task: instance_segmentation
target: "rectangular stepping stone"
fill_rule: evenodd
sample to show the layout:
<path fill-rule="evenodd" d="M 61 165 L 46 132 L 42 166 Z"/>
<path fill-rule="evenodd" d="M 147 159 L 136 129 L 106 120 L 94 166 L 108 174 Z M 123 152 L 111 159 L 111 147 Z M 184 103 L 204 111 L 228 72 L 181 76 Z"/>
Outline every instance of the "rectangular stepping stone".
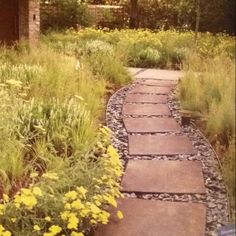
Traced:
<path fill-rule="evenodd" d="M 161 87 L 151 86 L 141 85 L 137 85 L 132 89 L 131 88 L 130 93 L 134 93 L 151 94 L 161 94 L 168 95 L 170 93 L 171 89 L 170 87 Z"/>
<path fill-rule="evenodd" d="M 196 151 L 187 137 L 182 135 L 181 136 L 161 135 L 130 135 L 128 136 L 129 142 L 129 154 L 132 155 L 170 155 L 187 154 L 191 155 L 196 154 Z"/>
<path fill-rule="evenodd" d="M 136 133 L 150 133 L 163 132 L 176 131 L 180 131 L 181 129 L 180 125 L 172 118 L 166 118 L 168 117 L 164 118 L 125 118 L 123 119 L 127 132 Z"/>
<path fill-rule="evenodd" d="M 171 70 L 151 69 L 148 69 L 136 75 L 135 78 L 140 79 L 151 79 L 168 80 L 177 80 L 177 81 L 183 76 L 183 72 L 179 71 Z"/>
<path fill-rule="evenodd" d="M 167 116 L 171 115 L 171 113 L 167 105 L 163 104 L 124 104 L 123 107 L 123 112 L 122 110 L 123 115 L 133 115 L 140 116 L 138 115 L 145 116 L 156 116 L 154 115 L 161 116 Z"/>
<path fill-rule="evenodd" d="M 118 207 L 112 214 L 111 221 L 106 225 L 99 226 L 94 236 L 205 236 L 206 214 L 206 208 L 204 204 L 198 203 L 182 203 L 178 202 L 156 201 L 151 200 L 129 199 L 124 199 L 119 202 Z M 122 210 L 124 217 L 122 220 L 118 220 L 114 213 L 118 210 Z"/>
<path fill-rule="evenodd" d="M 167 96 L 165 95 L 149 94 L 128 94 L 126 97 L 125 102 L 134 103 L 157 103 L 155 104 L 167 103 Z"/>
<path fill-rule="evenodd" d="M 184 161 L 142 160 L 129 160 L 121 185 L 124 192 L 131 192 L 154 193 L 205 193 L 205 188 L 202 170 L 201 162 L 191 161 Z"/>
<path fill-rule="evenodd" d="M 137 83 L 144 85 L 150 86 L 165 87 L 174 87 L 178 84 L 176 83 L 178 82 L 174 81 L 169 80 L 171 81 L 165 80 L 167 81 L 163 80 L 152 80 L 146 79 L 148 80 L 141 80 Z"/>

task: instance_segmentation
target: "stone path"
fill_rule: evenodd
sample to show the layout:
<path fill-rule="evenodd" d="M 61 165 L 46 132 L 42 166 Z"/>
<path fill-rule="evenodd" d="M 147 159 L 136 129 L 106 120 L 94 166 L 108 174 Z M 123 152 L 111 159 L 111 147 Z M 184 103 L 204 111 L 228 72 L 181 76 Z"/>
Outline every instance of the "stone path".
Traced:
<path fill-rule="evenodd" d="M 149 157 L 153 155 L 157 156 L 160 155 L 168 156 L 177 155 L 195 155 L 196 151 L 188 137 L 181 133 L 181 128 L 172 115 L 167 103 L 167 96 L 177 83 L 181 73 L 177 72 L 160 71 L 151 69 L 145 70 L 141 68 L 132 68 L 131 72 L 138 80 L 135 81 L 133 87 L 128 94 L 123 105 L 123 121 L 128 134 L 128 144 L 129 156 L 132 158 L 144 156 L 144 159 L 129 159 L 126 168 L 121 184 L 123 193 L 151 193 L 158 194 L 162 193 L 181 194 L 185 193 L 204 194 L 206 193 L 202 170 L 202 165 L 200 161 L 182 160 L 150 160 Z M 202 203 L 184 203 L 172 201 L 150 200 L 143 200 L 135 198 L 127 198 L 119 200 L 118 208 L 124 213 L 124 220 L 117 220 L 115 213 L 109 224 L 99 227 L 94 236 L 205 236 L 206 206 Z"/>

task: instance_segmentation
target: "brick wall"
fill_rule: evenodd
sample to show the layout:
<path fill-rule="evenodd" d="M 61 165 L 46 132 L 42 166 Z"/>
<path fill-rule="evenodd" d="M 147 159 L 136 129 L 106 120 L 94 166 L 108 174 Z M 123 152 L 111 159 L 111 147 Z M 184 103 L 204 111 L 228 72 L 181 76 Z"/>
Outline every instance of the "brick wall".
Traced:
<path fill-rule="evenodd" d="M 36 44 L 38 42 L 40 30 L 40 1 L 38 0 L 19 0 L 19 38 L 21 39 L 30 40 L 28 41 L 32 44 Z"/>
<path fill-rule="evenodd" d="M 124 20 L 124 9 L 122 6 L 108 5 L 88 5 L 88 11 L 89 13 L 92 17 L 94 21 L 95 25 L 99 25 L 102 23 L 111 23 L 116 21 L 121 22 Z"/>

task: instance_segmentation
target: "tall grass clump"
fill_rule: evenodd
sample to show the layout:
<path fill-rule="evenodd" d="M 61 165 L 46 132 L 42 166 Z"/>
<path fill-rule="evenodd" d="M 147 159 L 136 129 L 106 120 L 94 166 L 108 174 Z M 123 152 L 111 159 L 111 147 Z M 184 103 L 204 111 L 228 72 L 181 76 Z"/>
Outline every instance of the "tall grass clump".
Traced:
<path fill-rule="evenodd" d="M 196 115 L 201 117 L 201 126 L 216 149 L 223 165 L 223 172 L 230 195 L 232 206 L 235 206 L 233 202 L 235 201 L 235 119 L 235 60 L 224 54 L 220 54 L 216 56 L 203 58 L 200 54 L 193 54 L 188 57 L 184 65 L 185 70 L 185 75 L 180 84 L 180 97 L 182 108 L 190 110 L 197 114 Z"/>
<path fill-rule="evenodd" d="M 118 181 L 122 173 L 122 166 L 116 151 L 111 145 L 111 131 L 99 124 L 103 115 L 106 90 L 107 85 L 115 82 L 94 72 L 86 60 L 79 60 L 74 55 L 66 54 L 42 43 L 38 47 L 32 49 L 23 45 L 17 45 L 14 49 L 0 48 L 0 153 L 0 230 L 3 235 L 55 235 L 59 233 L 67 235 L 86 235 L 98 224 L 107 224 L 109 220 L 108 206 L 116 207 L 116 198 L 120 196 Z M 121 218 L 122 212 L 117 215 Z"/>
<path fill-rule="evenodd" d="M 120 85 L 130 82 L 131 79 L 127 71 L 124 67 L 125 64 L 119 52 L 115 50 L 114 46 L 108 42 L 100 39 L 81 39 L 72 33 L 67 34 L 57 33 L 52 33 L 43 37 L 44 42 L 48 44 L 52 48 L 65 54 L 74 55 L 80 61 L 82 61 L 88 65 L 91 69 L 94 75 L 100 78 L 103 78 L 111 83 L 115 84 Z"/>

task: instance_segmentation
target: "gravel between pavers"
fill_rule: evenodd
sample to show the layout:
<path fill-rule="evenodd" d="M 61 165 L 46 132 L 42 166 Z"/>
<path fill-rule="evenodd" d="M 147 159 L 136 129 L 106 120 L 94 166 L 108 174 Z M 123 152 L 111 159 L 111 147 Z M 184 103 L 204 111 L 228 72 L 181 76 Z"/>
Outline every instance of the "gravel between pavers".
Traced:
<path fill-rule="evenodd" d="M 183 132 L 181 133 L 187 135 L 198 152 L 197 155 L 178 155 L 166 156 L 162 155 L 140 156 L 129 156 L 128 151 L 128 135 L 123 123 L 122 114 L 122 107 L 124 99 L 129 91 L 134 85 L 134 83 L 117 91 L 110 99 L 107 106 L 106 119 L 108 127 L 114 132 L 113 145 L 117 148 L 122 160 L 125 169 L 129 159 L 142 159 L 149 160 L 147 159 L 166 160 L 197 160 L 202 162 L 203 172 L 206 190 L 206 194 L 169 194 L 165 193 L 159 194 L 148 194 L 124 193 L 125 197 L 145 199 L 153 199 L 167 201 L 190 202 L 202 202 L 207 204 L 206 233 L 207 236 L 216 236 L 219 228 L 228 223 L 229 215 L 228 201 L 227 194 L 223 179 L 218 167 L 218 163 L 216 159 L 215 154 L 211 147 L 202 135 L 200 131 L 192 126 L 182 126 Z M 176 97 L 176 89 L 168 97 L 168 104 L 173 116 L 180 125 L 180 119 L 181 119 L 179 114 L 180 104 Z M 174 132 L 171 134 L 182 134 Z M 165 133 L 170 134 L 171 132 Z"/>

